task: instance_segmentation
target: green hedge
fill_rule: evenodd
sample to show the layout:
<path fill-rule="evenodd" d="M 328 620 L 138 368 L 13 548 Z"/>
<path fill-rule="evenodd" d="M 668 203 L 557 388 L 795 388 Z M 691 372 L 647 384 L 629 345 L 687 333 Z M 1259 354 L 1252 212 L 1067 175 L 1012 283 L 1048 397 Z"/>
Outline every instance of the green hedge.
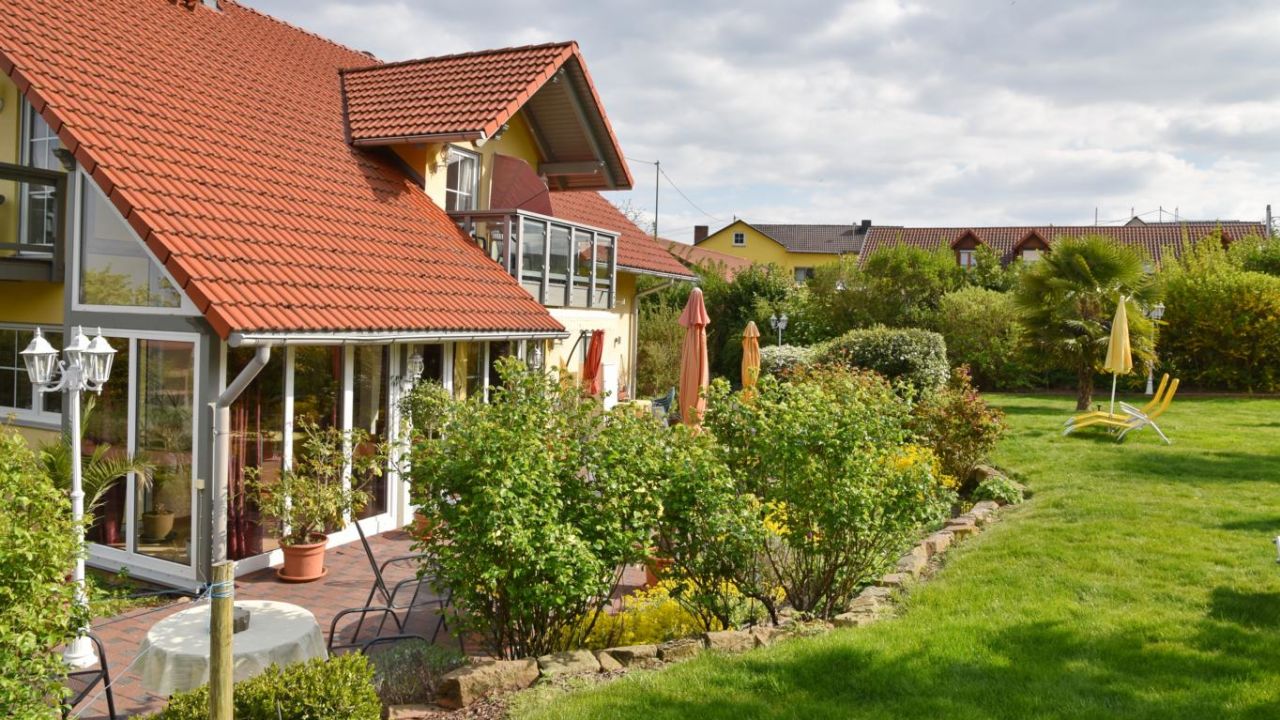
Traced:
<path fill-rule="evenodd" d="M 857 367 L 873 370 L 895 382 L 901 381 L 920 391 L 931 391 L 945 384 L 950 375 L 945 342 L 939 333 L 918 329 L 895 329 L 880 326 L 868 329 L 853 330 L 831 341 L 820 350 L 816 359 L 820 363 Z"/>
<path fill-rule="evenodd" d="M 1280 277 L 1218 265 L 1198 272 L 1174 272 L 1165 281 L 1165 312 L 1159 347 L 1162 365 L 1188 385 L 1197 388 L 1260 392 L 1280 392 Z"/>
<path fill-rule="evenodd" d="M 1030 356 L 1027 334 L 1021 320 L 1022 314 L 1015 302 L 1012 294 L 979 287 L 969 287 L 943 295 L 931 326 L 944 337 L 948 359 L 955 366 L 968 365 L 974 383 L 984 390 L 1014 390 L 1034 387 L 1043 380 Z"/>
<path fill-rule="evenodd" d="M 319 720 L 341 718 L 345 720 L 381 720 L 382 706 L 374 686 L 373 670 L 363 655 L 349 654 L 325 660 L 317 659 L 284 667 L 272 666 L 262 674 L 236 684 L 234 692 L 234 715 L 237 720 Z M 209 716 L 209 690 L 207 685 L 188 692 L 175 694 L 164 711 L 151 716 L 155 720 L 206 720 Z"/>

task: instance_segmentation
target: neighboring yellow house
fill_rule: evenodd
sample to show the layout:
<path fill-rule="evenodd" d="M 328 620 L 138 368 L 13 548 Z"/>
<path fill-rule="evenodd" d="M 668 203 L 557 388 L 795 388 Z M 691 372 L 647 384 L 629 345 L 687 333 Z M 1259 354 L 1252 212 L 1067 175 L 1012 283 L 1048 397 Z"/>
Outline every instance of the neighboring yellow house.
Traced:
<path fill-rule="evenodd" d="M 817 266 L 838 261 L 843 256 L 860 254 L 865 236 L 870 227 L 870 220 L 857 225 L 774 224 L 754 224 L 738 219 L 713 233 L 708 233 L 708 226 L 696 226 L 694 245 L 701 248 L 742 258 L 754 263 L 775 264 L 792 272 L 799 283 L 812 277 Z"/>

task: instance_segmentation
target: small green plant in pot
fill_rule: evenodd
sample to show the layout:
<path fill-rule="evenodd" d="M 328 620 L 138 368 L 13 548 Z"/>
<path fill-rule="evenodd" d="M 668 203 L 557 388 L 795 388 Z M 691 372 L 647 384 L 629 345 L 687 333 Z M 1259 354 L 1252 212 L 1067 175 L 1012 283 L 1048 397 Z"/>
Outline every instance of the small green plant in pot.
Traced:
<path fill-rule="evenodd" d="M 296 448 L 292 465 L 273 481 L 264 481 L 258 468 L 245 469 L 249 484 L 256 497 L 261 513 L 281 525 L 280 543 L 285 557 L 284 566 L 277 573 L 281 579 L 290 582 L 309 582 L 325 576 L 324 553 L 328 530 L 341 527 L 348 518 L 360 512 L 371 498 L 365 488 L 370 480 L 386 471 L 390 455 L 389 445 L 373 441 L 367 432 L 357 429 L 345 432 L 335 428 L 322 428 L 310 420 L 300 420 L 297 426 L 303 437 Z"/>

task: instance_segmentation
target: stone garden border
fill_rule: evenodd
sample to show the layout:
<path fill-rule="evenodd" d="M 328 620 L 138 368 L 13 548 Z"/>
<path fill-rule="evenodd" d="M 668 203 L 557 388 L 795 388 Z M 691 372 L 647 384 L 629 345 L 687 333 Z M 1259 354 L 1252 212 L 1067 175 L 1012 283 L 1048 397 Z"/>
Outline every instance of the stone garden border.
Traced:
<path fill-rule="evenodd" d="M 990 500 L 977 503 L 967 512 L 947 520 L 941 528 L 925 537 L 900 558 L 893 571 L 885 575 L 874 585 L 864 588 L 851 602 L 846 612 L 834 617 L 830 623 L 796 623 L 785 617 L 779 626 L 764 626 L 704 633 L 699 636 L 662 643 L 609 648 L 595 652 L 585 649 L 519 660 L 483 660 L 453 671 L 443 677 L 437 693 L 437 707 L 451 710 L 465 708 L 494 694 L 523 690 L 544 679 L 592 673 L 624 673 L 635 668 L 654 668 L 692 658 L 705 651 L 737 653 L 769 645 L 780 639 L 818 633 L 834 627 L 859 627 L 873 623 L 889 614 L 896 594 L 909 584 L 919 580 L 929 567 L 932 560 L 942 555 L 954 544 L 975 535 L 992 520 L 1000 505 Z M 389 720 L 409 720 L 428 708 L 421 706 L 397 706 L 390 709 Z"/>

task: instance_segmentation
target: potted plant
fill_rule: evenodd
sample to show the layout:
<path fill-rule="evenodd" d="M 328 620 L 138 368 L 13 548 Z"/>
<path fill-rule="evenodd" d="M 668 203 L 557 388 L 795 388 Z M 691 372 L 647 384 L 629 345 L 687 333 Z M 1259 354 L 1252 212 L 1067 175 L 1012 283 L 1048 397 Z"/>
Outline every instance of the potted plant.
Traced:
<path fill-rule="evenodd" d="M 168 537 L 173 530 L 174 522 L 174 512 L 170 511 L 165 503 L 159 500 L 162 490 L 172 477 L 170 471 L 157 469 L 152 478 L 151 486 L 152 500 L 152 509 L 141 513 L 141 537 L 146 540 L 155 541 L 161 541 Z"/>
<path fill-rule="evenodd" d="M 304 437 L 295 450 L 292 466 L 284 470 L 274 482 L 263 482 L 258 468 L 246 468 L 246 477 L 263 516 L 277 521 L 281 527 L 280 541 L 285 563 L 276 573 L 285 582 L 310 582 L 325 576 L 324 555 L 328 530 L 341 527 L 348 518 L 360 512 L 369 501 L 369 495 L 364 488 L 370 480 L 385 471 L 390 453 L 387 444 L 372 442 L 368 433 L 358 429 L 346 432 L 333 428 L 322 428 L 310 420 L 300 420 L 297 427 Z"/>

